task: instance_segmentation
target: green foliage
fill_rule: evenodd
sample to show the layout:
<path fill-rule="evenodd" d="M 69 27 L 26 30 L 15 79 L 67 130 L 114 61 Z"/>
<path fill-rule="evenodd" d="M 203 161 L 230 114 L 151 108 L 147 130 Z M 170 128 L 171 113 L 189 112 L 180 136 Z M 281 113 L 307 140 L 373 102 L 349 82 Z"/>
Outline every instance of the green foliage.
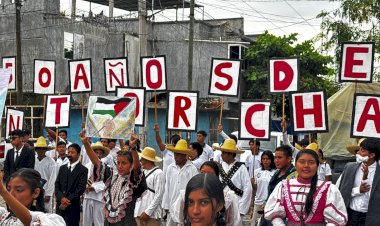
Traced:
<path fill-rule="evenodd" d="M 345 41 L 373 41 L 377 44 L 380 43 L 380 0 L 342 0 L 341 6 L 337 10 L 330 13 L 326 12 L 322 12 L 317 16 L 322 19 L 321 28 L 322 32 L 316 38 L 322 42 L 322 48 L 327 51 L 335 51 L 335 58 L 336 66 L 340 61 L 341 43 Z M 378 67 L 375 67 L 374 74 L 374 80 L 379 80 L 380 76 L 380 71 Z M 380 54 L 380 45 L 376 45 L 375 46 L 375 52 Z M 376 54 L 376 61 L 380 60 L 378 54 Z"/>
<path fill-rule="evenodd" d="M 244 98 L 251 99 L 268 99 L 272 101 L 275 114 L 281 117 L 282 113 L 282 95 L 272 95 L 268 93 L 269 89 L 268 87 L 269 61 L 270 58 L 292 57 L 298 57 L 300 61 L 300 78 L 299 85 L 300 91 L 307 90 L 326 89 L 328 96 L 333 95 L 339 88 L 338 84 L 333 81 L 334 75 L 334 69 L 328 66 L 334 61 L 331 56 L 324 56 L 320 54 L 314 49 L 312 41 L 306 41 L 299 44 L 295 44 L 297 40 L 297 34 L 292 34 L 288 36 L 278 37 L 265 32 L 264 34 L 260 35 L 255 43 L 250 46 L 247 52 L 246 58 L 250 62 L 250 66 L 246 74 L 246 78 Z M 289 113 L 288 101 L 286 98 L 286 108 L 285 112 Z M 290 118 L 288 114 L 286 118 Z"/>

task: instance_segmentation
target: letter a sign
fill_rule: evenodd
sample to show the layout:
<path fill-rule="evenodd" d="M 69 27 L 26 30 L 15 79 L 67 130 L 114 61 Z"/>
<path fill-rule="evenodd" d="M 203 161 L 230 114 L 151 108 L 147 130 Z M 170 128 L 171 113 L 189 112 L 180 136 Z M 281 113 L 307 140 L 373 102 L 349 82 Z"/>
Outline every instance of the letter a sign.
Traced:
<path fill-rule="evenodd" d="M 190 92 L 178 91 L 169 92 L 168 104 L 167 123 L 167 129 L 172 130 L 191 131 L 195 132 L 197 129 L 198 102 L 199 91 Z"/>
<path fill-rule="evenodd" d="M 47 99 L 46 108 L 45 106 L 46 111 L 45 116 L 46 114 L 45 123 L 45 127 L 49 128 L 54 127 L 69 127 L 70 111 L 70 106 L 71 96 L 69 95 L 50 95 Z"/>
<path fill-rule="evenodd" d="M 358 137 L 356 138 L 365 137 L 369 137 L 380 138 L 380 95 L 374 95 L 368 96 L 368 94 L 355 94 L 353 108 L 353 115 L 351 128 L 351 137 Z"/>
<path fill-rule="evenodd" d="M 20 111 L 15 109 L 7 108 L 6 128 L 6 137 L 9 137 L 9 135 L 12 131 L 17 130 L 22 130 L 23 128 L 24 112 Z"/>
<path fill-rule="evenodd" d="M 55 92 L 55 61 L 45 60 L 35 60 L 34 63 L 34 93 L 39 94 L 54 94 Z"/>
<path fill-rule="evenodd" d="M 299 66 L 299 60 L 296 58 L 286 58 L 282 59 L 270 59 L 269 62 L 269 74 L 269 81 L 270 93 L 274 94 L 275 93 L 281 93 L 294 92 L 298 90 Z"/>
<path fill-rule="evenodd" d="M 83 59 L 79 60 L 70 60 L 69 63 L 70 85 L 71 89 L 71 93 L 80 93 L 91 92 L 92 90 L 92 82 L 91 63 L 91 59 Z"/>
<path fill-rule="evenodd" d="M 374 42 L 346 42 L 342 44 L 341 57 L 341 67 L 340 71 L 339 82 L 353 82 L 353 81 L 357 82 L 368 83 L 372 82 L 373 67 L 374 61 L 375 46 Z"/>
<path fill-rule="evenodd" d="M 239 84 L 239 80 L 241 68 L 241 60 L 221 59 L 213 58 L 212 61 L 210 78 L 209 93 L 210 95 L 227 96 L 238 96 Z"/>
<path fill-rule="evenodd" d="M 141 65 L 142 86 L 147 89 L 145 90 L 148 91 L 165 91 L 167 88 L 166 66 L 166 61 L 165 56 L 157 56 L 155 57 L 141 57 Z"/>
<path fill-rule="evenodd" d="M 244 101 L 240 102 L 240 111 L 241 113 L 239 121 L 240 126 L 239 135 L 239 139 L 251 139 L 270 140 L 271 111 L 271 102 L 266 101 L 262 101 L 256 100 L 258 101 Z"/>
<path fill-rule="evenodd" d="M 326 94 L 324 90 L 319 91 L 315 91 L 299 93 L 291 93 L 290 101 L 291 111 L 291 118 L 293 119 L 294 129 L 295 132 L 328 132 L 329 129 L 328 124 L 327 109 L 327 105 Z"/>

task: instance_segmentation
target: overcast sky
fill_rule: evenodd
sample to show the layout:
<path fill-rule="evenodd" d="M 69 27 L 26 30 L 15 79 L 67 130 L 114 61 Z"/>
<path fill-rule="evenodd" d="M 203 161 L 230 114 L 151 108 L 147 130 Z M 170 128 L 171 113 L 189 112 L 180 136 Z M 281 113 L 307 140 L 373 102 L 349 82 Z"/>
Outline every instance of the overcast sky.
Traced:
<path fill-rule="evenodd" d="M 245 34 L 259 34 L 266 30 L 276 35 L 283 35 L 293 33 L 299 33 L 299 41 L 310 39 L 319 33 L 320 20 L 314 18 L 323 10 L 329 12 L 338 8 L 341 2 L 333 1 L 314 0 L 302 1 L 266 0 L 195 0 L 196 4 L 205 5 L 205 10 L 204 19 L 244 17 L 245 23 Z M 90 7 L 89 1 L 77 0 L 77 15 L 88 14 Z M 156 20 L 175 20 L 176 14 L 174 10 L 167 10 L 159 14 Z M 95 14 L 104 11 L 104 15 L 108 15 L 108 7 L 92 3 L 91 9 Z M 70 14 L 71 0 L 61 0 L 61 11 L 65 11 Z M 178 20 L 188 19 L 189 10 L 187 8 L 183 16 L 182 9 L 178 11 Z M 130 12 L 115 9 L 114 16 L 129 16 Z M 202 19 L 202 9 L 196 9 L 196 19 Z"/>

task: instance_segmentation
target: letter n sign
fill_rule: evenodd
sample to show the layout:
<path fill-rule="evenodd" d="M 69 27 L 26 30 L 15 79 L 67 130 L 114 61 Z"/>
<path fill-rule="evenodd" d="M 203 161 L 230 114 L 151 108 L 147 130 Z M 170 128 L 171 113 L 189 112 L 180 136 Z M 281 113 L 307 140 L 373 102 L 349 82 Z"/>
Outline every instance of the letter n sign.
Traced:
<path fill-rule="evenodd" d="M 255 101 L 244 101 L 240 102 L 240 111 L 241 113 L 239 121 L 240 128 L 239 133 L 239 139 L 251 139 L 268 140 L 270 139 L 271 111 L 271 102 L 267 101 L 253 100 Z"/>
<path fill-rule="evenodd" d="M 372 82 L 373 67 L 374 63 L 375 43 L 373 42 L 342 42 L 340 69 L 339 73 L 339 82 L 354 82 L 368 83 Z"/>
<path fill-rule="evenodd" d="M 166 66 L 166 60 L 165 56 L 157 56 L 155 57 L 141 57 L 141 65 L 142 87 L 146 88 L 146 91 L 166 91 L 167 87 Z"/>
<path fill-rule="evenodd" d="M 15 109 L 7 108 L 6 127 L 6 137 L 9 137 L 9 135 L 12 131 L 17 130 L 21 130 L 23 129 L 24 113 L 25 112 L 20 111 Z"/>
<path fill-rule="evenodd" d="M 167 129 L 172 130 L 191 131 L 195 132 L 197 129 L 198 104 L 199 91 L 190 92 L 178 91 L 169 92 L 167 106 L 168 104 L 167 123 Z"/>
<path fill-rule="evenodd" d="M 294 132 L 328 132 L 329 128 L 328 126 L 327 105 L 326 91 L 321 90 L 317 91 L 291 93 L 290 95 L 291 117 L 293 121 Z"/>
<path fill-rule="evenodd" d="M 239 60 L 223 59 L 213 58 L 212 61 L 210 77 L 209 93 L 210 95 L 227 96 L 233 96 L 237 97 L 239 88 L 239 82 L 241 67 L 241 61 Z"/>
<path fill-rule="evenodd" d="M 354 98 L 352 118 L 351 133 L 351 137 L 355 137 L 359 138 L 364 137 L 369 137 L 380 138 L 380 95 L 357 94 L 355 94 Z"/>
<path fill-rule="evenodd" d="M 296 58 L 275 58 L 269 60 L 269 81 L 270 93 L 281 93 L 294 92 L 298 90 L 299 66 L 299 60 Z"/>
<path fill-rule="evenodd" d="M 47 98 L 45 114 L 45 127 L 49 128 L 54 127 L 69 127 L 70 111 L 71 96 L 69 95 L 49 95 Z"/>

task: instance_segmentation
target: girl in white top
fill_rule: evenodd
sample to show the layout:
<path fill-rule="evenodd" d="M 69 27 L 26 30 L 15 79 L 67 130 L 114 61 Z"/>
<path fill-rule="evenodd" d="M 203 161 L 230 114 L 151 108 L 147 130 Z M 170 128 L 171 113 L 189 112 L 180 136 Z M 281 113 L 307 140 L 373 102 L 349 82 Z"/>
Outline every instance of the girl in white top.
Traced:
<path fill-rule="evenodd" d="M 7 182 L 7 188 L 4 187 L 3 180 L 3 173 L 0 173 L 0 194 L 9 207 L 10 211 L 9 212 L 6 208 L 0 207 L 0 225 L 5 226 L 21 226 L 25 225 L 42 226 L 52 225 L 57 226 L 64 226 L 66 225 L 62 217 L 56 214 L 48 214 L 44 213 L 44 193 L 43 186 L 46 181 L 42 179 L 40 174 L 35 169 L 24 168 L 17 171 L 10 176 Z"/>
<path fill-rule="evenodd" d="M 264 151 L 261 156 L 261 168 L 258 169 L 254 171 L 254 186 L 256 186 L 256 194 L 254 204 L 253 216 L 252 219 L 251 226 L 255 226 L 257 224 L 257 220 L 262 216 L 262 213 L 264 209 L 264 205 L 266 200 L 268 196 L 268 186 L 271 179 L 274 174 L 276 167 L 274 161 L 274 156 L 272 152 L 270 151 Z"/>
<path fill-rule="evenodd" d="M 318 149 L 318 154 L 317 152 L 319 159 L 320 163 L 318 169 L 318 180 L 325 181 L 332 181 L 332 174 L 331 169 L 329 165 L 326 161 L 323 155 L 323 151 L 320 149 Z"/>

